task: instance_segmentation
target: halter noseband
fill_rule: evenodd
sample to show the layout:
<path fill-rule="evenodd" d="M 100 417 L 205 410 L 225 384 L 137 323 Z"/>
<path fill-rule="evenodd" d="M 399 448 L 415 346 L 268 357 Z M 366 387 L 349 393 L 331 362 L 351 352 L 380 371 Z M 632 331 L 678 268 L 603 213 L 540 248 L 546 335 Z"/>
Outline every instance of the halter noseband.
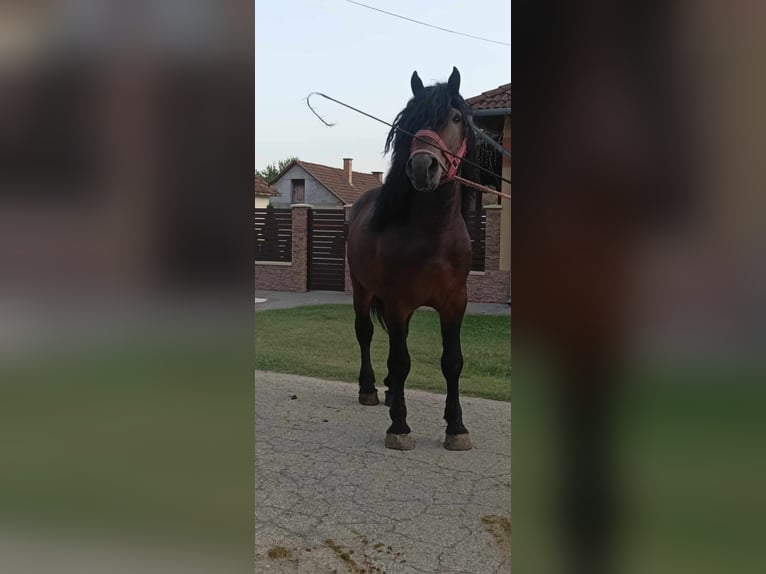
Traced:
<path fill-rule="evenodd" d="M 467 148 L 467 137 L 464 137 L 462 142 L 458 150 L 454 155 L 442 153 L 438 154 L 428 149 L 420 149 L 414 150 L 415 143 L 419 141 L 417 138 L 421 138 L 429 141 L 435 147 L 440 150 L 446 150 L 447 146 L 438 133 L 432 130 L 426 129 L 422 129 L 417 132 L 412 140 L 410 158 L 417 154 L 422 153 L 428 154 L 436 159 L 443 169 L 442 182 L 447 182 L 451 181 L 456 177 L 461 161 L 465 155 Z M 443 160 L 443 159 L 447 161 L 448 167 Z"/>

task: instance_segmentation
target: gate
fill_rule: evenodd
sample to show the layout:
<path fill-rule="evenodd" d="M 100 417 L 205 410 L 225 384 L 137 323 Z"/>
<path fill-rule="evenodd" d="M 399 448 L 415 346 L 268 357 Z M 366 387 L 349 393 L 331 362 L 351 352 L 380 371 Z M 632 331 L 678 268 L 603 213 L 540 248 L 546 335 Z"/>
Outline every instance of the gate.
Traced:
<path fill-rule="evenodd" d="M 345 209 L 309 209 L 308 214 L 308 290 L 319 290 L 344 291 L 345 283 Z"/>

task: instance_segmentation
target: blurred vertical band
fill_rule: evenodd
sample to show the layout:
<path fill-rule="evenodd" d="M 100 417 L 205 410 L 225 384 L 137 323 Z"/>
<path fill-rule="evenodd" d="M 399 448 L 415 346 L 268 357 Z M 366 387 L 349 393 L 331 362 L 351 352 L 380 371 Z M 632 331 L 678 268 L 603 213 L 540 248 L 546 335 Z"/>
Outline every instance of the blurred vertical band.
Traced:
<path fill-rule="evenodd" d="M 762 447 L 766 426 L 763 415 L 766 269 L 762 161 L 757 157 L 763 141 L 763 35 L 756 24 L 766 13 L 758 3 L 561 1 L 515 1 L 513 246 L 514 276 L 513 521 L 514 567 L 521 572 L 763 572 L 760 518 L 766 509 Z"/>
<path fill-rule="evenodd" d="M 218 571 L 251 571 L 253 494 L 252 399 L 253 302 L 252 177 L 254 150 L 254 7 L 252 2 L 55 0 L 47 2 L 3 2 L 0 9 L 0 461 L 0 571 Z"/>

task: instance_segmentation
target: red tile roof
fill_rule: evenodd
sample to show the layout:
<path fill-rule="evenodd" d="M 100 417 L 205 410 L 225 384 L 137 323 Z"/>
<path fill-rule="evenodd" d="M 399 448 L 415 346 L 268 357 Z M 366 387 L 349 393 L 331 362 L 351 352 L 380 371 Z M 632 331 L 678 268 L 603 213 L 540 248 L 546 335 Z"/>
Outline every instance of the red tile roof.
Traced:
<path fill-rule="evenodd" d="M 256 174 L 254 179 L 255 195 L 257 196 L 274 197 L 279 196 L 279 192 L 273 188 L 261 177 Z"/>
<path fill-rule="evenodd" d="M 478 110 L 485 109 L 511 108 L 511 82 L 491 90 L 484 92 L 477 96 L 467 99 L 466 102 L 474 108 Z"/>
<path fill-rule="evenodd" d="M 348 181 L 343 168 L 336 168 L 300 160 L 293 162 L 299 165 L 345 204 L 351 204 L 366 191 L 382 185 L 377 176 L 367 173 L 352 171 L 352 186 Z M 288 170 L 289 166 L 283 170 L 283 174 Z"/>

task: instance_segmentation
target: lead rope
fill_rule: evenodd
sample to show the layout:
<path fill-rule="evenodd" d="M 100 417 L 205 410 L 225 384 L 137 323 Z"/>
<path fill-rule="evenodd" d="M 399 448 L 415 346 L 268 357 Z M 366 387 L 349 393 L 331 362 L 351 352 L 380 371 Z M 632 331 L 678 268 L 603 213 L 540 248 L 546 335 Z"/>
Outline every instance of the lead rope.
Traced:
<path fill-rule="evenodd" d="M 455 176 L 454 179 L 468 186 L 473 187 L 483 192 L 493 194 L 502 198 L 506 199 L 511 200 L 511 195 L 496 190 L 477 183 L 471 181 L 460 176 Z"/>
<path fill-rule="evenodd" d="M 314 109 L 309 102 L 312 95 L 317 95 L 343 106 L 392 128 L 422 142 L 438 148 L 445 154 L 454 157 L 460 157 L 455 154 L 445 149 L 440 146 L 436 146 L 431 142 L 383 120 L 320 92 L 312 92 L 306 98 L 306 104 L 315 116 L 324 124 L 329 127 L 333 127 L 336 123 L 329 123 L 322 118 Z M 493 194 L 510 200 L 512 196 L 455 175 L 454 179 L 459 181 L 464 184 L 479 190 L 483 192 Z M 496 174 L 481 166 L 467 159 L 459 158 L 464 162 L 510 184 L 510 180 Z M 481 137 L 486 137 L 483 133 L 474 126 L 472 122 L 468 125 L 480 133 Z M 503 151 L 507 154 L 507 149 Z"/>

